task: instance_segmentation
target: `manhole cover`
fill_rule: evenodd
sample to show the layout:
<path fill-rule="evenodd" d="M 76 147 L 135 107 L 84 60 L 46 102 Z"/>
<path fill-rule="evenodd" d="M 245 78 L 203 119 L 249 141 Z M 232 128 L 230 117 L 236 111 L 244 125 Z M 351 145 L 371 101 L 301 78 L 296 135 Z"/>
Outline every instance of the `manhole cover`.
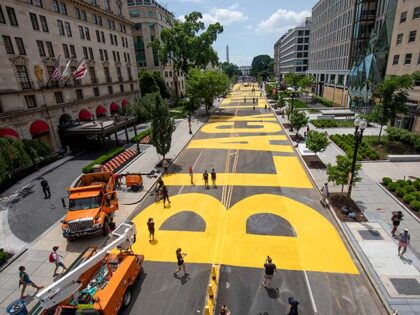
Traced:
<path fill-rule="evenodd" d="M 420 285 L 417 279 L 401 278 L 390 278 L 390 280 L 393 285 L 399 294 L 404 295 L 420 295 Z"/>
<path fill-rule="evenodd" d="M 364 240 L 383 240 L 383 238 L 378 231 L 374 230 L 360 230 L 359 233 Z"/>

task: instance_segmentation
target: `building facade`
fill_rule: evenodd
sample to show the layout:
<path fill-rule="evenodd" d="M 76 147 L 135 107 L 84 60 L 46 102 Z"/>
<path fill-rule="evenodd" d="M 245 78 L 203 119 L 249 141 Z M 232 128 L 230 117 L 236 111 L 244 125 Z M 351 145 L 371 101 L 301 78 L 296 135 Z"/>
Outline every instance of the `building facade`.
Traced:
<path fill-rule="evenodd" d="M 417 1 L 405 1 L 399 0 L 397 5 L 388 61 L 387 70 L 387 75 L 396 75 L 411 74 L 416 71 L 420 71 L 420 3 Z M 406 115 L 400 114 L 395 121 L 395 127 L 405 128 L 420 133 L 420 82 L 415 82 L 414 88 L 408 91 L 408 103 L 409 111 Z"/>
<path fill-rule="evenodd" d="M 170 61 L 168 65 L 162 65 L 159 59 L 158 51 L 148 45 L 155 40 L 160 38 L 163 29 L 171 28 L 175 20 L 174 14 L 154 0 L 127 0 L 129 14 L 129 18 L 133 23 L 132 30 L 137 66 L 139 70 L 156 71 L 160 72 L 165 81 L 168 88 L 174 90 L 182 98 L 185 94 L 185 78 L 182 73 L 175 73 Z"/>
<path fill-rule="evenodd" d="M 275 45 L 274 60 L 275 67 L 274 65 L 276 75 L 279 81 L 282 81 L 284 75 L 290 72 L 298 74 L 305 74 L 308 68 L 309 46 L 310 34 L 311 18 L 306 18 L 304 22 L 292 29 L 291 29 L 278 40 Z"/>
<path fill-rule="evenodd" d="M 250 66 L 240 66 L 239 69 L 241 72 L 243 76 L 249 76 L 251 72 L 252 67 Z"/>
<path fill-rule="evenodd" d="M 127 19 L 128 15 L 127 6 L 121 1 L 99 0 L 82 1 L 76 0 L 3 0 L 0 6 L 0 135 L 21 138 L 38 138 L 48 143 L 54 152 L 62 147 L 58 130 L 59 125 L 71 121 L 80 121 L 91 120 L 123 112 L 125 107 L 139 96 L 139 90 L 133 42 L 131 31 L 132 23 Z M 71 70 L 75 70 L 83 58 L 87 61 L 88 73 L 82 80 L 69 79 L 64 81 L 48 80 L 57 62 L 63 68 L 70 61 Z"/>

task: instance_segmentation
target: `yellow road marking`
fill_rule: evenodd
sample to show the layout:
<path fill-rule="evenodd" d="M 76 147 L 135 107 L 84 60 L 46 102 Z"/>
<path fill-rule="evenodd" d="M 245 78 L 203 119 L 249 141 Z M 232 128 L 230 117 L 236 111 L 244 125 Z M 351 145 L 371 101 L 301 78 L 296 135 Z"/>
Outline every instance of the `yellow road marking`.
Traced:
<path fill-rule="evenodd" d="M 201 132 L 208 133 L 267 133 L 273 133 L 281 131 L 280 125 L 276 123 L 266 122 L 247 122 L 247 127 L 239 128 L 234 128 L 234 122 L 219 122 L 217 123 L 210 123 L 205 125 L 201 128 Z"/>
<path fill-rule="evenodd" d="M 240 116 L 215 116 L 211 118 L 208 122 L 210 123 L 221 122 L 226 122 L 247 121 L 276 121 L 276 119 L 273 114 L 264 114 L 260 115 Z"/>

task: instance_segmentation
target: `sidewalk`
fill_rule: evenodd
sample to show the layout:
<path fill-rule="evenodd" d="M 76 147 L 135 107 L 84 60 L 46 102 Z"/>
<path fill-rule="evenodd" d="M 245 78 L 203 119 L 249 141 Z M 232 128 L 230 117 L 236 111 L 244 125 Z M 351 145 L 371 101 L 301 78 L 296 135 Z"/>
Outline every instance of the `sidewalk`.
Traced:
<path fill-rule="evenodd" d="M 68 242 L 63 237 L 61 231 L 61 226 L 58 222 L 28 246 L 28 250 L 15 260 L 4 270 L 0 274 L 0 309 L 4 309 L 14 300 L 18 299 L 20 295 L 20 291 L 18 288 L 18 266 L 24 265 L 31 279 L 38 285 L 47 285 L 53 282 L 52 274 L 55 266 L 47 260 L 53 246 L 59 245 L 59 254 L 63 256 L 64 263 L 67 267 L 86 247 L 93 246 L 99 246 L 105 242 L 108 238 L 102 236 L 91 238 L 84 238 L 80 241 Z M 158 178 L 150 178 L 143 176 L 144 184 L 143 189 L 139 192 L 132 192 L 122 189 L 118 192 L 118 196 L 120 207 L 116 214 L 115 219 L 117 225 L 127 219 L 131 213 L 135 210 L 141 200 L 155 183 Z M 133 172 L 138 172 L 147 173 L 153 170 L 157 170 L 155 166 L 161 159 L 156 152 L 155 148 L 150 145 L 141 145 L 142 154 L 140 155 L 119 171 L 120 173 Z M 172 144 L 170 152 L 165 156 L 169 159 L 174 159 L 188 143 L 191 138 L 189 134 L 188 121 L 185 119 L 176 121 L 177 126 L 172 137 Z M 26 294 L 30 294 L 26 300 L 29 304 L 29 310 L 34 302 L 35 289 L 31 288 L 27 288 Z M 199 129 L 203 123 L 196 118 L 192 124 L 192 130 L 194 135 Z"/>
<path fill-rule="evenodd" d="M 410 176 L 420 177 L 420 163 L 397 163 L 383 161 L 379 162 L 364 162 L 360 174 L 362 181 L 356 184 L 352 192 L 352 198 L 360 208 L 369 221 L 365 223 L 349 222 L 342 222 L 343 231 L 355 250 L 371 281 L 392 309 L 397 309 L 399 314 L 409 315 L 420 314 L 420 221 L 408 210 L 402 206 L 379 185 L 382 177 L 390 177 L 394 179 L 399 179 Z M 399 257 L 397 253 L 398 241 L 391 236 L 392 225 L 391 221 L 392 211 L 402 211 L 404 215 L 404 220 L 397 231 L 397 235 L 405 228 L 409 229 L 411 236 L 411 241 L 405 257 Z M 336 155 L 345 155 L 332 141 L 325 151 L 317 154 L 325 165 L 334 164 Z M 316 183 L 320 188 L 327 180 L 326 169 L 309 169 Z M 346 132 L 340 129 L 330 128 L 327 133 L 351 133 L 355 130 L 348 127 Z M 341 186 L 336 186 L 330 183 L 330 192 L 341 192 Z M 324 131 L 328 129 L 319 129 L 311 125 L 312 130 Z M 279 117 L 280 122 L 288 121 Z M 376 134 L 372 131 L 379 128 L 373 127 L 371 134 Z"/>

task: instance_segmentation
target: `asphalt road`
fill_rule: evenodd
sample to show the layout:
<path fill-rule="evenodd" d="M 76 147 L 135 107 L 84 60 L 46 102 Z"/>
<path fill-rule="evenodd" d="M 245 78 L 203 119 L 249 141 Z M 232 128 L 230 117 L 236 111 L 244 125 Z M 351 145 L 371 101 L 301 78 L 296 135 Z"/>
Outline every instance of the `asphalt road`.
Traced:
<path fill-rule="evenodd" d="M 239 139 L 235 137 L 280 136 L 286 134 L 270 116 L 253 116 L 270 114 L 262 105 L 253 110 L 250 95 L 251 91 L 247 91 L 248 104 L 243 103 L 242 95 L 229 99 L 222 111 L 222 119 L 213 117 L 194 138 L 193 142 L 177 157 L 163 181 L 168 184 L 171 203 L 169 207 L 164 208 L 162 202 L 154 203 L 154 195 L 145 198 L 132 216 L 140 236 L 134 248 L 136 252 L 145 254 L 144 274 L 136 287 L 132 305 L 122 314 L 202 314 L 205 305 L 207 288 L 212 264 L 221 264 L 216 311 L 225 303 L 234 314 L 286 314 L 288 310 L 287 298 L 292 296 L 300 302 L 299 308 L 300 314 L 385 314 L 384 309 L 357 261 L 340 233 L 330 212 L 319 204 L 320 196 L 286 138 L 279 137 L 264 144 L 264 138 L 260 138 L 254 145 L 247 145 L 248 138 Z M 278 269 L 273 281 L 273 288 L 269 290 L 262 287 L 263 267 L 267 255 L 272 256 Z M 176 267 L 175 250 L 178 246 L 188 254 L 185 259 L 189 276 L 185 278 L 175 278 L 172 273 Z M 218 186 L 204 189 L 201 174 L 206 168 L 209 172 L 214 168 L 218 173 Z M 146 222 L 148 217 L 155 217 L 157 241 L 149 243 Z M 194 170 L 194 186 L 189 183 L 188 169 L 191 164 Z M 229 137 L 224 144 L 220 144 L 220 137 Z M 230 124 L 226 124 L 230 116 Z M 263 149 L 256 150 L 261 145 Z"/>

